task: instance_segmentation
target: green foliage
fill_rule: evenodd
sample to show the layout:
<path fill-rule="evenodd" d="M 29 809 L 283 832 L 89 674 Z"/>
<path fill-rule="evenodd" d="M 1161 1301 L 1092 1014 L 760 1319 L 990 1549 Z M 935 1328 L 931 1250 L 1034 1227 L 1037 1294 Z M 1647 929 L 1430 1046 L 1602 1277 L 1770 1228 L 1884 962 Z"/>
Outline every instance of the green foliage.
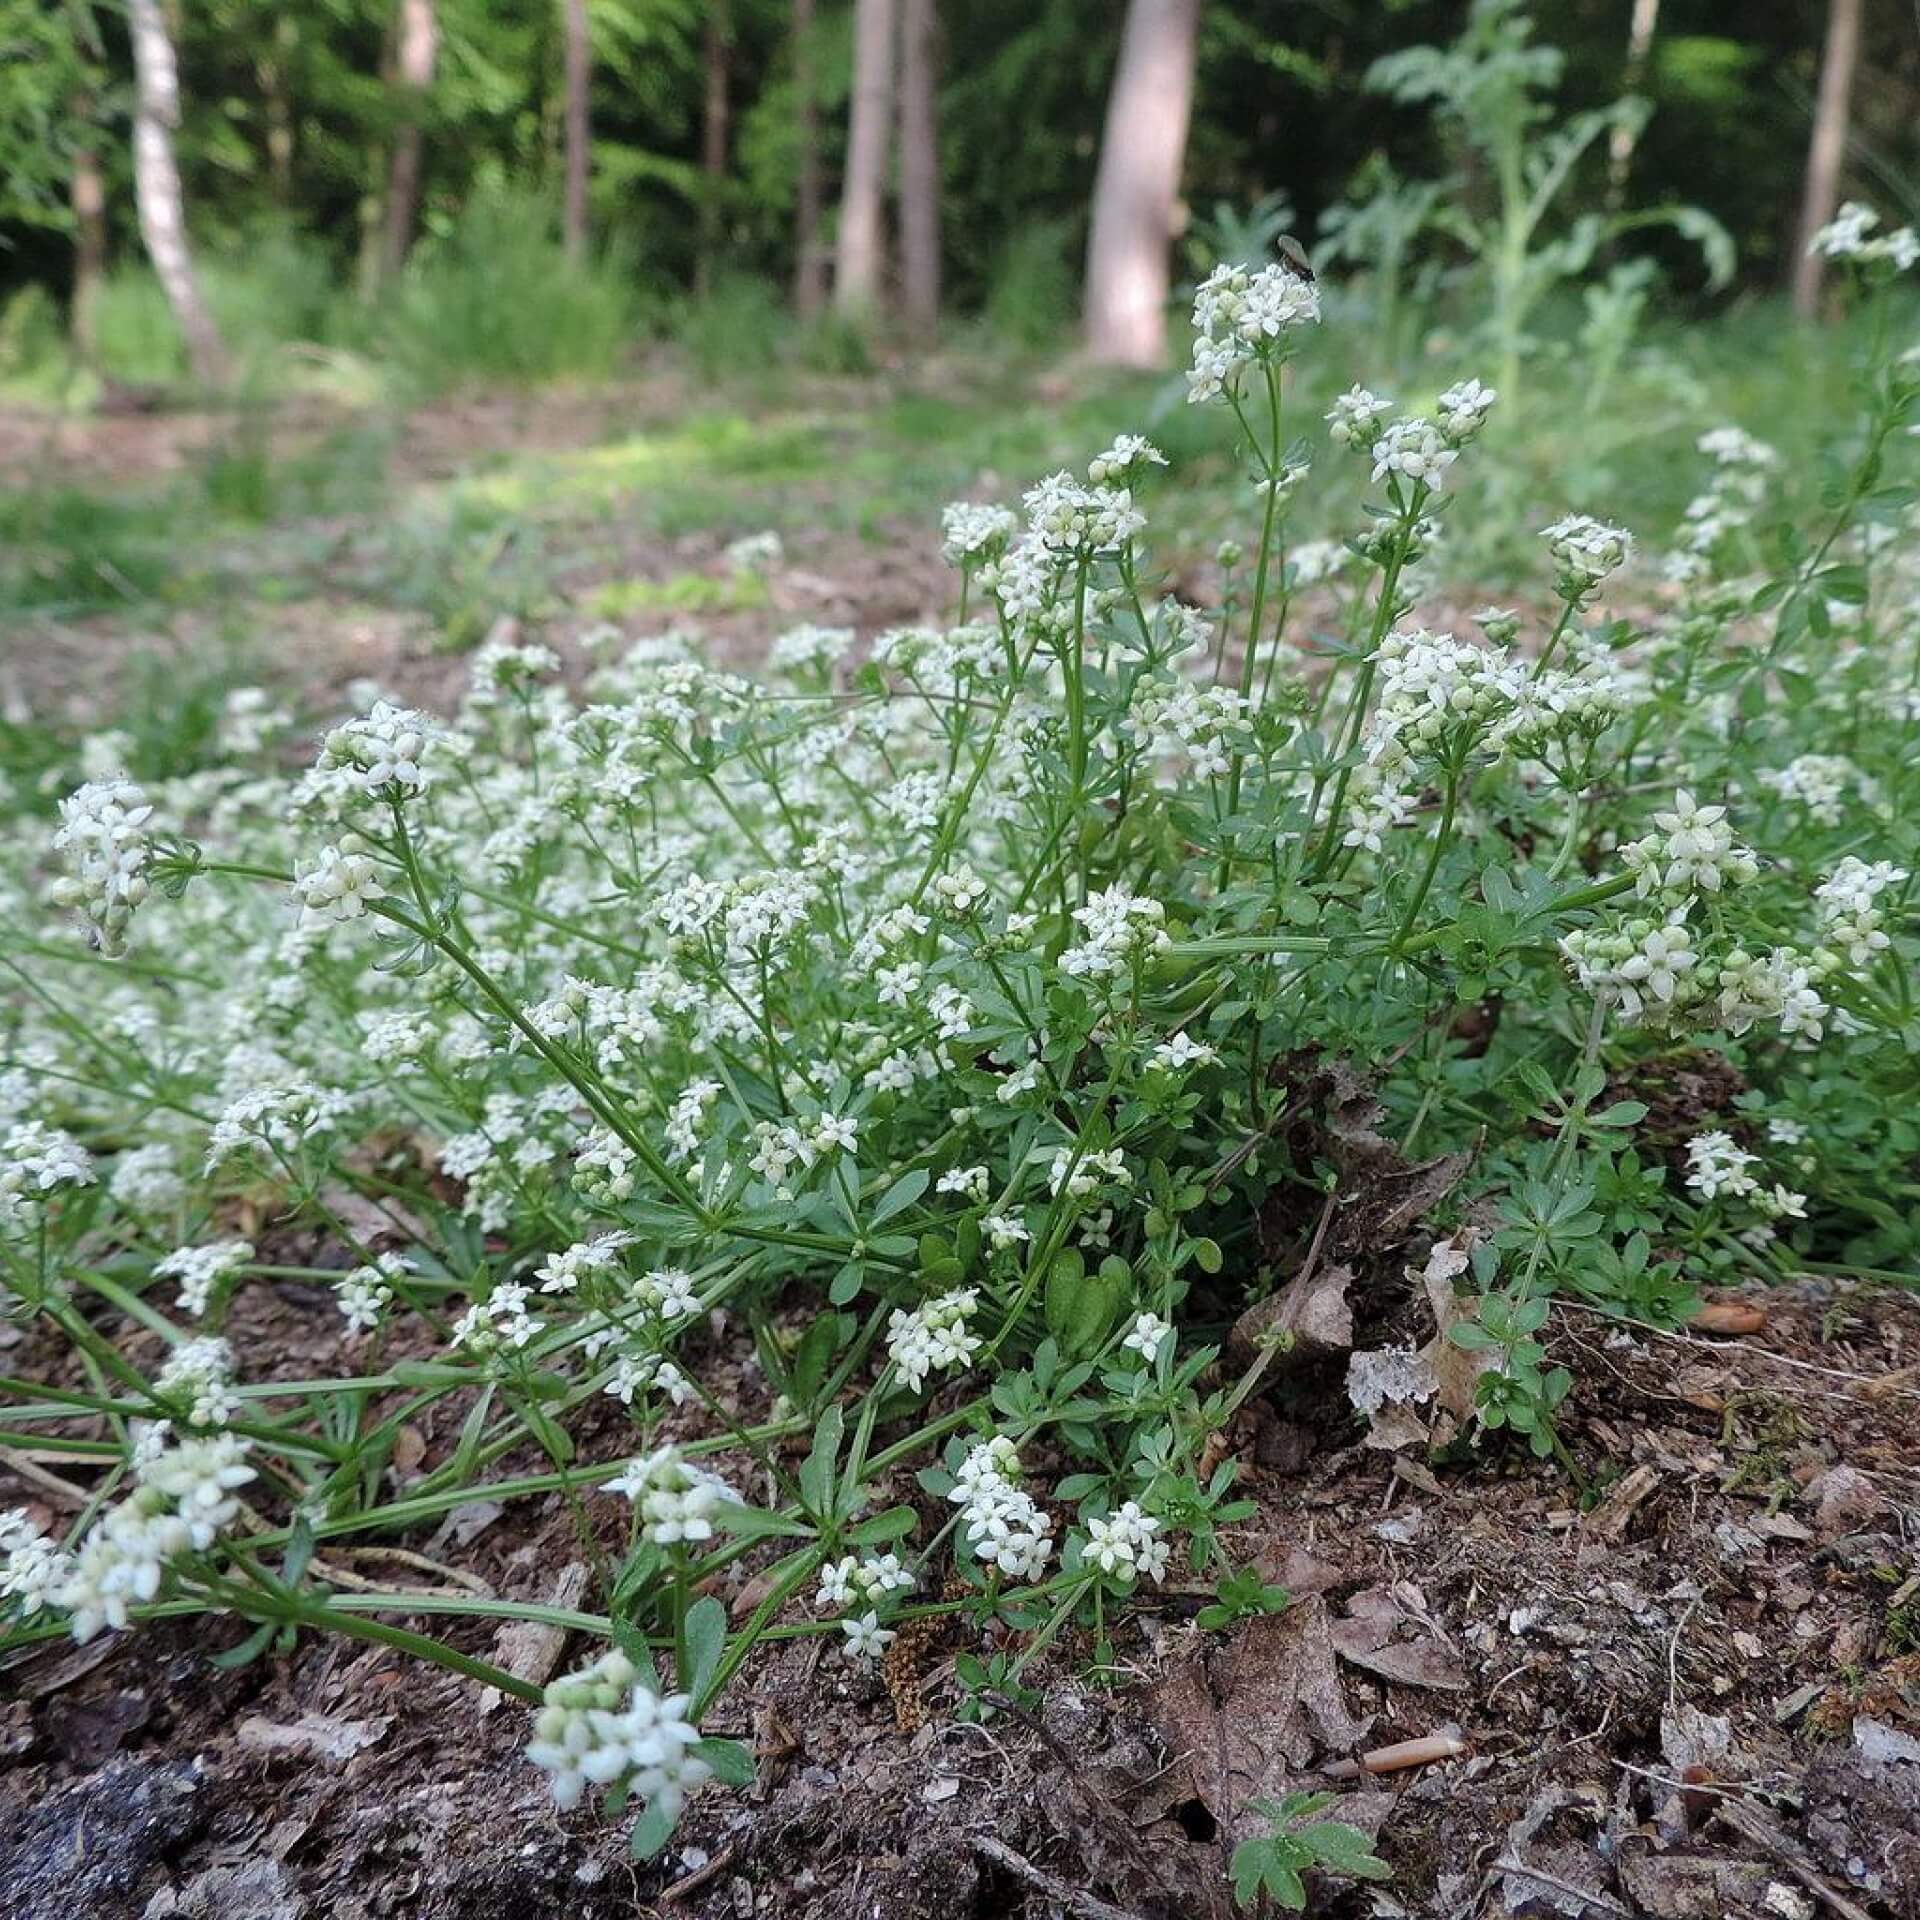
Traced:
<path fill-rule="evenodd" d="M 633 270 L 617 247 L 583 263 L 567 262 L 554 230 L 551 208 L 535 197 L 504 191 L 483 193 L 467 205 L 444 233 L 421 242 L 374 325 L 380 345 L 412 385 L 427 391 L 464 381 L 534 382 L 559 378 L 604 379 L 612 375 L 634 343 L 641 323 L 641 303 Z"/>
<path fill-rule="evenodd" d="M 1335 1794 L 1293 1793 L 1277 1802 L 1262 1798 L 1249 1803 L 1249 1810 L 1272 1824 L 1270 1834 L 1244 1841 L 1235 1848 L 1231 1863 L 1235 1899 L 1241 1906 L 1252 1906 L 1264 1896 L 1288 1911 L 1304 1911 L 1308 1900 L 1304 1874 L 1318 1870 L 1353 1879 L 1382 1882 L 1392 1875 L 1386 1863 L 1373 1854 L 1367 1835 L 1347 1823 L 1311 1817 L 1337 1801 Z"/>
<path fill-rule="evenodd" d="M 1609 132 L 1639 132 L 1649 111 L 1645 102 L 1631 97 L 1557 121 L 1549 100 L 1566 64 L 1560 49 L 1535 42 L 1523 0 L 1476 0 L 1467 24 L 1451 46 L 1405 48 L 1374 63 L 1368 85 L 1401 103 L 1432 103 L 1462 145 L 1476 154 L 1495 185 L 1492 207 L 1477 210 L 1464 195 L 1450 194 L 1427 209 L 1426 220 L 1461 243 L 1486 275 L 1491 302 L 1486 330 L 1498 356 L 1497 383 L 1510 398 L 1518 392 L 1521 360 L 1535 345 L 1527 330 L 1535 311 L 1558 283 L 1583 276 L 1606 240 L 1632 230 L 1664 223 L 1700 247 L 1712 286 L 1726 284 L 1735 268 L 1731 238 L 1713 217 L 1693 205 L 1622 214 L 1581 213 L 1567 221 L 1562 205 L 1578 170 Z M 1384 235 L 1402 236 L 1409 204 L 1391 180 L 1383 178 L 1379 190 L 1392 196 L 1393 215 L 1348 216 L 1345 232 L 1359 221 Z"/>
<path fill-rule="evenodd" d="M 1078 306 L 1079 263 L 1073 251 L 1074 237 L 1071 227 L 1062 219 L 1025 224 L 1010 233 L 995 255 L 983 318 L 990 333 L 1008 346 L 1025 351 L 1037 351 L 1060 344 L 1071 325 Z"/>

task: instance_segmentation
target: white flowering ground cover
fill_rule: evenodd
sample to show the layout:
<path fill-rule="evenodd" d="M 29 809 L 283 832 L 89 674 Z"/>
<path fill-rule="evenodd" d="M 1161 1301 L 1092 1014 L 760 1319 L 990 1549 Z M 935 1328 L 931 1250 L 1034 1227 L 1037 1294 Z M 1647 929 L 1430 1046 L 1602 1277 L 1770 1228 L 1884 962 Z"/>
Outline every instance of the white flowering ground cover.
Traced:
<path fill-rule="evenodd" d="M 56 1440 L 81 1504 L 56 1522 L 0 1514 L 0 1649 L 205 1613 L 236 1621 L 242 1658 L 335 1632 L 430 1660 L 525 1703 L 527 1757 L 565 1808 L 594 1795 L 655 1855 L 699 1788 L 753 1777 L 728 1691 L 759 1644 L 806 1636 L 866 1663 L 929 1620 L 958 1625 L 965 1711 L 1017 1710 L 1029 1671 L 1070 1638 L 1104 1670 L 1142 1597 L 1172 1580 L 1216 1589 L 1215 1628 L 1283 1604 L 1235 1552 L 1249 1509 L 1219 1438 L 1262 1390 L 1292 1336 L 1224 1339 L 1319 1243 L 1279 1270 L 1263 1222 L 1277 1204 L 1352 1205 L 1337 1168 L 1292 1155 L 1300 1060 L 1333 1060 L 1371 1086 L 1398 1153 L 1450 1160 L 1429 1207 L 1481 1457 L 1518 1443 L 1588 1488 L 1556 1417 L 1571 1384 L 1544 1344 L 1559 1303 L 1673 1327 L 1721 1280 L 1914 1275 L 1914 807 L 1920 776 L 1920 558 L 1910 474 L 1920 366 L 1884 340 L 1867 366 L 1819 525 L 1777 523 L 1773 451 L 1733 424 L 1700 441 L 1701 490 L 1678 529 L 1540 515 L 1538 618 L 1491 607 L 1456 628 L 1421 622 L 1498 430 L 1498 394 L 1467 376 L 1419 413 L 1355 387 L 1321 420 L 1290 417 L 1287 362 L 1314 349 L 1315 286 L 1283 266 L 1216 271 L 1199 290 L 1190 394 L 1244 429 L 1251 512 L 1219 606 L 1183 605 L 1157 572 L 1151 521 L 1168 462 L 1136 434 L 1001 505 L 952 507 L 953 625 L 888 632 L 790 631 L 754 679 L 711 665 L 684 634 L 606 650 L 578 695 L 537 639 L 483 647 L 458 712 L 434 716 L 376 698 L 288 765 L 296 722 L 258 693 L 231 702 L 223 763 L 145 789 L 105 765 L 46 823 L 24 791 L 6 838 L 0 1257 L 8 1316 L 58 1335 L 59 1374 L 0 1379 L 0 1441 L 23 1456 Z M 496 1502 L 564 1492 L 593 1581 L 578 1608 L 339 1584 L 328 1554 Z M 333 1290 L 338 1362 L 324 1378 L 270 1379 L 222 1334 L 242 1291 L 285 1280 Z M 602 1649 L 542 1688 L 434 1631 L 472 1615 L 560 1626 Z M 1634 1087 L 1709 1046 L 1738 1078 L 1730 1111 L 1666 1152 Z M 1371 504 L 1345 547 L 1302 549 L 1287 528 L 1317 465 L 1364 462 Z M 1431 1355 L 1392 1349 L 1354 1357 L 1354 1405 L 1422 1404 L 1441 1391 Z M 399 1494 L 385 1476 L 399 1433 L 440 1405 L 458 1407 L 458 1442 Z M 240 1220 L 317 1229 L 347 1264 L 287 1267 Z M 707 1368 L 720 1327 L 753 1342 L 753 1400 Z M 1840 245 L 1875 300 L 1900 261 Z M 750 1564 L 752 1604 L 729 1611 L 714 1588 Z M 1334 619 L 1300 619 L 1299 596 L 1332 580 Z M 596 1518 L 618 1505 L 625 1550 L 603 1553 Z M 1325 1858 L 1369 1874 L 1366 1851 L 1327 1837 Z"/>

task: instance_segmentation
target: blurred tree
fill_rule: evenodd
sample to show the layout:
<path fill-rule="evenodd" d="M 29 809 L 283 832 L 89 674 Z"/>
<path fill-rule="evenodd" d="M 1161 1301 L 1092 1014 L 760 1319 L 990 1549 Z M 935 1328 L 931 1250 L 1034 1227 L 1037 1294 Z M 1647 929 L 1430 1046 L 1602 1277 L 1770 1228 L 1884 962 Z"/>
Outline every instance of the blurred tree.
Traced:
<path fill-rule="evenodd" d="M 938 25 L 934 0 L 902 0 L 899 137 L 899 186 L 903 313 L 911 333 L 925 341 L 937 332 L 941 299 L 941 174 L 938 141 L 936 87 Z"/>
<path fill-rule="evenodd" d="M 424 140 L 423 117 L 435 77 L 439 44 L 439 29 L 434 0 L 399 0 L 398 32 L 392 79 L 399 103 L 399 121 L 394 135 L 387 187 L 381 266 L 384 278 L 397 275 L 410 248 L 417 215 Z"/>
<path fill-rule="evenodd" d="M 576 262 L 584 258 L 588 241 L 588 203 L 590 164 L 590 114 L 591 52 L 587 0 L 563 0 L 565 11 L 565 126 L 566 140 L 563 236 L 566 255 Z"/>
<path fill-rule="evenodd" d="M 816 67 L 814 0 L 792 0 L 792 40 L 795 156 L 794 294 L 796 309 L 803 319 L 817 318 L 826 304 L 826 259 L 820 237 L 822 197 Z"/>
<path fill-rule="evenodd" d="M 1083 310 L 1087 351 L 1097 361 L 1141 367 L 1161 366 L 1166 354 L 1166 311 L 1170 290 L 1169 262 L 1194 83 L 1200 0 L 1130 0 L 1109 102 L 1094 191 Z"/>
<path fill-rule="evenodd" d="M 855 34 L 851 109 L 837 241 L 834 294 L 836 309 L 855 316 L 872 310 L 880 299 L 884 267 L 883 198 L 893 90 L 895 27 L 895 0 L 855 0 Z"/>
<path fill-rule="evenodd" d="M 174 50 L 159 0 L 126 0 L 137 88 L 133 146 L 139 223 L 149 257 L 186 343 L 194 376 L 209 387 L 223 381 L 229 368 L 226 349 L 203 298 L 188 244 L 181 186 L 172 140 L 180 119 L 179 90 Z"/>
<path fill-rule="evenodd" d="M 731 30 L 728 0 L 707 0 L 703 38 L 704 103 L 702 121 L 700 237 L 695 266 L 695 291 L 702 297 L 710 291 L 721 237 L 728 177 L 729 129 L 729 77 Z"/>
<path fill-rule="evenodd" d="M 1833 217 L 1838 197 L 1840 174 L 1847 146 L 1852 94 L 1860 44 L 1862 0 L 1830 0 L 1817 99 L 1808 154 L 1790 285 L 1794 310 L 1805 318 L 1817 312 L 1824 262 L 1811 248 L 1816 232 Z"/>

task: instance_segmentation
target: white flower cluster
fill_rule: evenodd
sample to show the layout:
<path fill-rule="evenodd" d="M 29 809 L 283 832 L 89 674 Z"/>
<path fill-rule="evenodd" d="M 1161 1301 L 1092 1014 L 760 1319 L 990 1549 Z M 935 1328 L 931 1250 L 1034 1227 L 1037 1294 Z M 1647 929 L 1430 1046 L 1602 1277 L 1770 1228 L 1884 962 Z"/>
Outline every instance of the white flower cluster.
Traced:
<path fill-rule="evenodd" d="M 107 1626 L 117 1630 L 128 1626 L 131 1606 L 156 1599 L 169 1564 L 188 1552 L 206 1551 L 240 1514 L 235 1490 L 256 1478 L 244 1460 L 245 1446 L 237 1437 L 223 1433 L 186 1439 L 146 1460 L 139 1468 L 140 1483 L 133 1494 L 109 1510 L 90 1531 L 51 1595 L 53 1603 L 69 1613 L 72 1636 L 83 1644 Z"/>
<path fill-rule="evenodd" d="M 30 1522 L 24 1510 L 0 1511 L 0 1608 L 10 1603 L 20 1620 L 31 1619 L 49 1604 L 57 1604 L 58 1591 L 71 1574 L 71 1561 L 54 1540 L 45 1535 Z"/>
<path fill-rule="evenodd" d="M 961 1532 L 968 1549 L 982 1562 L 995 1567 L 1007 1578 L 1032 1582 L 1041 1578 L 1052 1552 L 1053 1517 L 1038 1506 L 1021 1484 L 1022 1468 L 1016 1446 L 1004 1436 L 997 1435 L 974 1446 L 964 1459 L 948 1498 L 961 1507 Z"/>
<path fill-rule="evenodd" d="M 1395 629 L 1384 638 L 1378 651 L 1380 700 L 1367 732 L 1367 758 L 1389 776 L 1432 765 L 1495 733 L 1524 691 L 1524 677 L 1506 653 L 1421 629 Z"/>
<path fill-rule="evenodd" d="M 357 803 L 361 798 L 402 799 L 425 790 L 429 777 L 425 763 L 439 733 L 423 714 L 381 700 L 366 715 L 347 722 L 327 733 L 309 783 L 308 794 L 339 806 Z"/>
<path fill-rule="evenodd" d="M 184 1407 L 184 1424 L 195 1429 L 223 1428 L 241 1403 L 233 1392 L 234 1358 L 227 1340 L 209 1336 L 187 1341 L 174 1348 L 152 1384 L 153 1393 L 167 1403 Z"/>
<path fill-rule="evenodd" d="M 0 1230 L 12 1225 L 25 1213 L 30 1202 L 43 1203 L 60 1189 L 92 1185 L 96 1178 L 92 1157 L 70 1134 L 29 1119 L 9 1129 L 0 1145 Z"/>
<path fill-rule="evenodd" d="M 294 880 L 293 891 L 300 906 L 302 925 L 325 925 L 348 922 L 362 917 L 370 903 L 385 896 L 378 863 L 363 849 L 365 844 L 350 836 L 337 845 L 323 846 L 314 867 Z"/>
<path fill-rule="evenodd" d="M 1857 791 L 1863 785 L 1859 769 L 1842 756 L 1815 753 L 1798 756 L 1784 768 L 1760 770 L 1756 776 L 1759 783 L 1784 799 L 1804 807 L 1813 820 L 1828 826 L 1840 824 L 1849 791 Z"/>
<path fill-rule="evenodd" d="M 839 1612 L 851 1607 L 865 1608 L 886 1602 L 892 1594 L 910 1592 L 915 1584 L 913 1574 L 904 1567 L 895 1553 L 861 1558 L 849 1555 L 823 1565 L 815 1603 L 822 1611 Z"/>
<path fill-rule="evenodd" d="M 1151 467 L 1165 467 L 1168 463 L 1165 455 L 1141 434 L 1123 433 L 1118 435 L 1108 449 L 1092 458 L 1087 469 L 1089 482 L 1096 486 L 1132 486 L 1144 477 Z"/>
<path fill-rule="evenodd" d="M 736 576 L 764 576 L 782 564 L 785 557 L 784 542 L 776 530 L 769 529 L 735 539 L 726 546 L 723 557 L 728 570 Z"/>
<path fill-rule="evenodd" d="M 196 1320 L 206 1315 L 219 1284 L 254 1259 L 255 1249 L 251 1242 L 236 1238 L 199 1246 L 181 1246 L 156 1263 L 155 1274 L 178 1281 L 177 1302 L 179 1311 Z"/>
<path fill-rule="evenodd" d="M 1698 449 L 1716 462 L 1708 486 L 1685 507 L 1678 546 L 1668 554 L 1663 570 L 1668 579 L 1682 583 L 1709 581 L 1713 573 L 1713 557 L 1723 542 L 1752 522 L 1767 493 L 1768 473 L 1779 465 L 1778 451 L 1737 426 L 1728 425 L 1705 432 L 1697 442 Z"/>
<path fill-rule="evenodd" d="M 1163 1578 L 1170 1560 L 1170 1545 L 1160 1534 L 1161 1522 L 1130 1499 L 1109 1516 L 1091 1518 L 1087 1524 L 1087 1537 L 1082 1556 L 1083 1561 L 1126 1586 L 1141 1574 L 1158 1584 Z"/>
<path fill-rule="evenodd" d="M 948 1292 L 912 1310 L 894 1309 L 888 1323 L 888 1357 L 911 1392 L 920 1393 L 930 1372 L 964 1370 L 981 1347 L 981 1339 L 970 1330 L 970 1321 L 980 1305 L 977 1289 L 967 1288 Z"/>
<path fill-rule="evenodd" d="M 677 1445 L 667 1444 L 628 1462 L 616 1479 L 604 1483 L 603 1490 L 622 1494 L 633 1504 L 640 1533 L 648 1541 L 662 1547 L 707 1540 L 715 1534 L 714 1517 L 724 1505 L 741 1505 L 740 1495 L 723 1479 L 687 1460 Z"/>
<path fill-rule="evenodd" d="M 1129 489 L 1084 485 L 1064 470 L 1042 480 L 1024 495 L 1029 528 L 1037 544 L 1056 556 L 1086 557 L 1117 551 L 1146 526 L 1145 516 L 1135 508 Z"/>
<path fill-rule="evenodd" d="M 1133 1185 L 1133 1174 L 1125 1165 L 1123 1151 L 1117 1148 L 1090 1151 L 1078 1154 L 1073 1146 L 1061 1146 L 1054 1152 L 1048 1175 L 1050 1193 L 1057 1195 L 1064 1191 L 1072 1198 L 1085 1199 L 1108 1185 L 1129 1188 Z"/>
<path fill-rule="evenodd" d="M 1633 542 L 1629 532 L 1586 515 L 1569 515 L 1545 528 L 1542 533 L 1558 571 L 1556 590 L 1566 599 L 1577 600 L 1590 593 L 1631 558 Z"/>
<path fill-rule="evenodd" d="M 93 926 L 100 950 L 115 957 L 125 951 L 130 919 L 150 891 L 146 873 L 153 851 L 147 825 L 154 811 L 140 787 L 125 778 L 89 781 L 60 803 L 61 824 L 53 836 L 53 847 L 67 856 L 71 871 L 54 882 L 49 892 L 55 904 L 80 911 Z"/>
<path fill-rule="evenodd" d="M 1382 419 L 1391 409 L 1392 401 L 1356 384 L 1336 398 L 1332 407 L 1324 417 L 1329 425 L 1330 438 L 1339 446 L 1370 449 L 1383 431 Z"/>
<path fill-rule="evenodd" d="M 632 1796 L 676 1815 L 687 1797 L 711 1777 L 711 1769 L 695 1752 L 702 1734 L 688 1716 L 692 1698 L 684 1693 L 661 1696 L 643 1682 L 637 1666 L 623 1653 L 614 1649 L 587 1667 L 549 1683 L 526 1751 L 528 1760 L 548 1774 L 555 1803 L 564 1810 L 577 1806 L 588 1784 L 609 1787 L 622 1783 Z"/>
<path fill-rule="evenodd" d="M 108 1184 L 110 1196 L 116 1204 L 136 1215 L 153 1218 L 174 1212 L 187 1198 L 187 1186 L 178 1168 L 174 1146 L 164 1141 L 156 1141 L 121 1152 L 115 1160 Z"/>
<path fill-rule="evenodd" d="M 1843 858 L 1830 876 L 1814 891 L 1824 930 L 1824 944 L 1840 952 L 1855 969 L 1869 967 L 1890 946 L 1890 937 L 1883 928 L 1878 895 L 1908 879 L 1908 871 L 1886 861 L 1869 864 L 1852 855 Z"/>
<path fill-rule="evenodd" d="M 1687 1186 L 1706 1202 L 1724 1198 L 1746 1202 L 1766 1222 L 1805 1217 L 1806 1196 L 1778 1183 L 1767 1187 L 1750 1171 L 1761 1164 L 1760 1156 L 1742 1148 L 1724 1129 L 1693 1136 L 1687 1143 Z"/>
<path fill-rule="evenodd" d="M 1188 383 L 1188 401 L 1199 404 L 1226 397 L 1237 397 L 1245 370 L 1257 361 L 1285 352 L 1292 336 L 1322 317 L 1317 284 L 1282 262 L 1253 271 L 1244 265 L 1218 265 L 1197 290 L 1193 310 L 1194 341 Z"/>
<path fill-rule="evenodd" d="M 209 1136 L 205 1165 L 209 1172 L 244 1153 L 271 1167 L 295 1154 L 305 1141 L 332 1131 L 346 1104 L 345 1097 L 304 1081 L 290 1081 L 257 1088 L 233 1101 L 217 1121 Z"/>
<path fill-rule="evenodd" d="M 828 672 L 852 650 L 856 637 L 854 629 L 803 624 L 787 631 L 775 639 L 768 655 L 768 666 L 776 671 L 812 675 Z"/>
<path fill-rule="evenodd" d="M 1920 238 L 1911 226 L 1902 226 L 1883 233 L 1875 233 L 1881 222 L 1877 211 L 1858 201 L 1844 203 L 1835 218 L 1817 230 L 1809 246 L 1810 253 L 1834 259 L 1891 262 L 1897 271 L 1906 271 L 1920 261 Z"/>
<path fill-rule="evenodd" d="M 1059 971 L 1076 978 L 1109 978 L 1127 971 L 1135 959 L 1163 951 L 1172 943 L 1165 929 L 1165 908 L 1161 902 L 1130 892 L 1117 884 L 1090 894 L 1085 904 L 1072 913 L 1082 931 L 1082 941 L 1059 954 Z"/>
<path fill-rule="evenodd" d="M 1735 842 L 1725 805 L 1700 805 L 1685 788 L 1677 792 L 1674 807 L 1652 816 L 1657 831 L 1621 849 L 1622 864 L 1636 876 L 1637 890 L 1642 897 L 1659 896 L 1672 903 L 1680 903 L 1698 891 L 1716 895 L 1726 887 L 1746 884 L 1758 877 L 1758 862 L 1749 850 Z"/>
<path fill-rule="evenodd" d="M 971 568 L 1000 556 L 1019 529 L 1018 519 L 1011 509 L 995 504 L 956 502 L 945 507 L 942 518 L 943 555 L 949 565 Z"/>
<path fill-rule="evenodd" d="M 357 1266 L 344 1274 L 335 1284 L 336 1304 L 349 1334 L 367 1333 L 377 1328 L 394 1297 L 395 1286 L 413 1269 L 410 1261 L 395 1253 L 381 1253 L 370 1263 Z"/>
<path fill-rule="evenodd" d="M 1225 684 L 1203 686 L 1178 675 L 1141 675 L 1128 706 L 1127 726 L 1149 757 L 1157 760 L 1183 754 L 1193 775 L 1202 779 L 1224 776 L 1230 769 L 1233 748 L 1249 739 L 1253 730 L 1246 699 L 1235 689 Z"/>
<path fill-rule="evenodd" d="M 472 1303 L 449 1330 L 451 1345 L 482 1358 L 507 1350 L 515 1353 L 527 1347 L 544 1329 L 546 1323 L 529 1312 L 531 1289 L 520 1281 L 498 1281 L 484 1300 Z"/>

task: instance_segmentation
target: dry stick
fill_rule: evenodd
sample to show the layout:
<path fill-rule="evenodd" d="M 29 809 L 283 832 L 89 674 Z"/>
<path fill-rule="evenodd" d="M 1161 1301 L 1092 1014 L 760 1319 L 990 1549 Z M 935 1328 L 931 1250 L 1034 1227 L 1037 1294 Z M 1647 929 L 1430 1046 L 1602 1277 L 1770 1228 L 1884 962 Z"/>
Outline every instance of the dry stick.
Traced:
<path fill-rule="evenodd" d="M 1546 1872 L 1511 1857 L 1505 1857 L 1495 1861 L 1491 1872 L 1516 1874 L 1543 1886 L 1578 1897 L 1582 1901 L 1607 1913 L 1622 1916 L 1622 1920 L 1636 1920 L 1635 1910 L 1616 1902 L 1609 1896 Z"/>
<path fill-rule="evenodd" d="M 1090 1893 L 1079 1890 L 1038 1866 L 1000 1841 L 989 1836 L 977 1836 L 972 1843 L 977 1854 L 1010 1872 L 1084 1920 L 1143 1920 L 1137 1910 L 1118 1907 Z"/>

